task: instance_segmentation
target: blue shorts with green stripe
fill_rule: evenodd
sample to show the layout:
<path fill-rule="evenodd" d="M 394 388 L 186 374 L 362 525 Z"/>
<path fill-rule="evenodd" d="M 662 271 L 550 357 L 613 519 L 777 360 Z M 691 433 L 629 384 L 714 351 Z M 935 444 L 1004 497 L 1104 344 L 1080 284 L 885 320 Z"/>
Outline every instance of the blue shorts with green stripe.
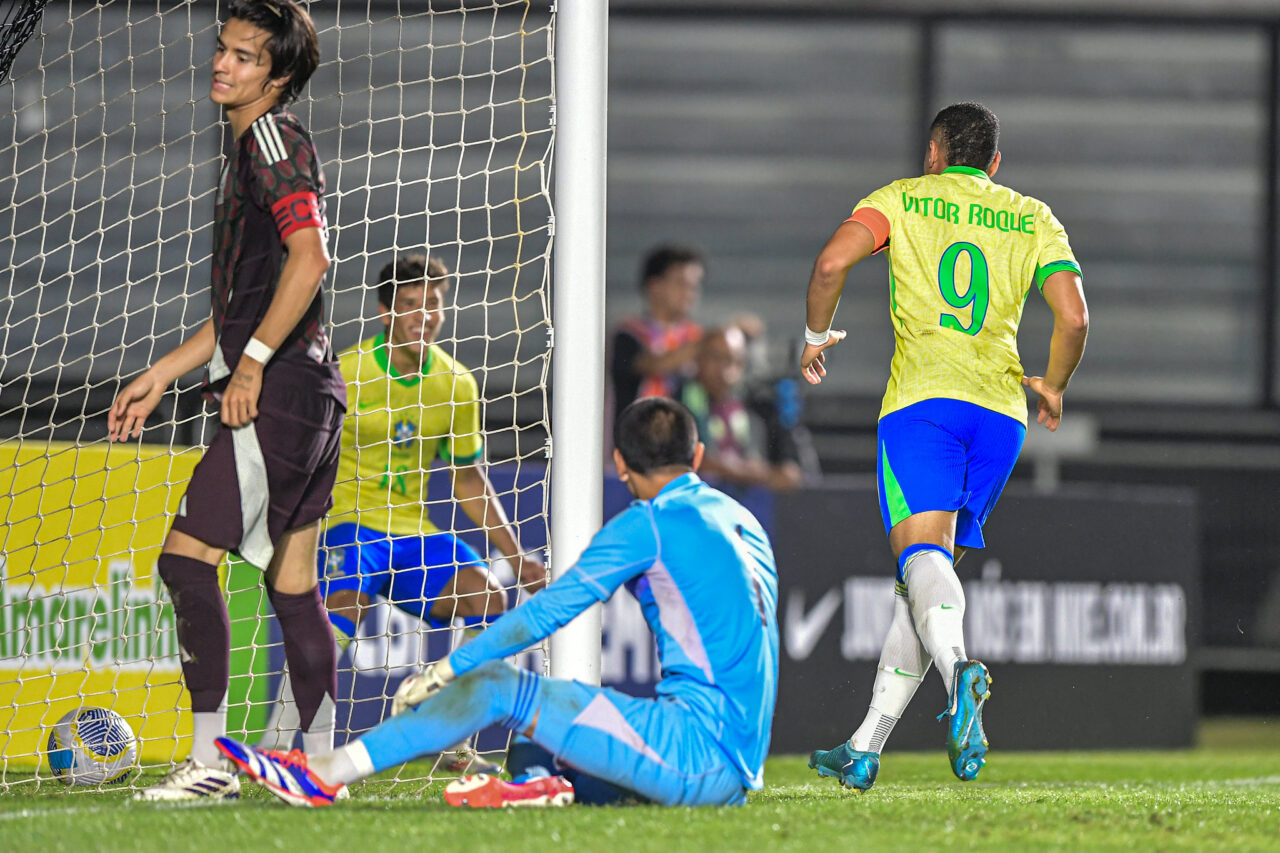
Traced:
<path fill-rule="evenodd" d="M 969 402 L 947 399 L 928 399 L 883 416 L 879 421 L 877 474 L 880 506 L 886 532 L 910 515 L 926 511 L 957 511 L 956 545 L 971 548 L 985 547 L 981 527 L 994 507 L 1015 465 L 1025 436 L 1025 426 L 1013 418 Z"/>

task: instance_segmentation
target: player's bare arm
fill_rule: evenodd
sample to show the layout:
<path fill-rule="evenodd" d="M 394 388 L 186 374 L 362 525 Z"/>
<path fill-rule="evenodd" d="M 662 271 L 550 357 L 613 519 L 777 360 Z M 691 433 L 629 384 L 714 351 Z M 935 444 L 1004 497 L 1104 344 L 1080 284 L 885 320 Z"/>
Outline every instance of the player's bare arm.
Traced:
<path fill-rule="evenodd" d="M 696 339 L 677 346 L 670 350 L 660 353 L 649 351 L 645 351 L 636 358 L 633 364 L 634 371 L 645 377 L 664 376 L 680 369 L 691 363 L 695 360 L 699 343 Z"/>
<path fill-rule="evenodd" d="M 858 263 L 871 255 L 875 248 L 874 236 L 869 228 L 859 222 L 848 220 L 838 228 L 819 254 L 815 262 L 809 285 L 807 298 L 806 325 L 808 329 L 818 332 L 829 330 L 849 271 Z M 821 344 L 806 343 L 801 359 L 801 373 L 810 384 L 819 384 L 826 375 L 824 351 L 844 339 L 847 333 L 842 330 L 830 330 L 827 340 Z"/>
<path fill-rule="evenodd" d="M 1023 384 L 1037 393 L 1037 422 L 1055 432 L 1062 419 L 1062 398 L 1070 379 L 1083 356 L 1089 325 L 1089 318 L 1080 276 L 1073 271 L 1063 270 L 1046 277 L 1042 292 L 1054 315 L 1054 322 L 1048 365 L 1044 376 L 1023 377 Z"/>
<path fill-rule="evenodd" d="M 330 261 L 322 229 L 301 227 L 284 240 L 288 255 L 283 267 L 278 286 L 267 312 L 253 337 L 272 350 L 276 349 L 301 319 L 314 298 L 329 267 Z M 262 383 L 263 363 L 247 353 L 240 358 L 223 394 L 221 410 L 221 422 L 232 429 L 244 426 L 257 417 L 257 405 Z"/>
<path fill-rule="evenodd" d="M 149 368 L 120 392 L 108 413 L 108 441 L 122 441 L 139 436 L 145 421 L 158 404 L 166 388 L 180 376 L 208 362 L 212 356 L 216 341 L 211 317 L 191 336 Z"/>
<path fill-rule="evenodd" d="M 545 566 L 534 556 L 525 554 L 498 498 L 479 462 L 455 467 L 453 471 L 453 492 L 458 503 L 474 524 L 485 532 L 493 546 L 510 561 L 521 585 L 532 592 L 541 589 L 547 582 Z"/>
<path fill-rule="evenodd" d="M 637 356 L 633 364 L 633 370 L 645 377 L 665 376 L 695 362 L 700 344 L 700 339 L 693 339 L 663 353 L 646 351 Z M 725 327 L 737 327 L 748 340 L 756 338 L 764 334 L 764 322 L 755 314 L 743 313 L 734 316 L 724 323 Z"/>

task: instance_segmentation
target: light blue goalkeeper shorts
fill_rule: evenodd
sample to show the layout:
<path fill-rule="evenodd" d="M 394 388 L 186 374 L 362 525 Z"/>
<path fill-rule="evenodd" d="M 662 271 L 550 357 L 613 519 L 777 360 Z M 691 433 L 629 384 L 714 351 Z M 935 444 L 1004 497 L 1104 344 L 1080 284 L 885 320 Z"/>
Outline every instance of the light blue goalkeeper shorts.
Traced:
<path fill-rule="evenodd" d="M 927 511 L 957 511 L 956 545 L 968 548 L 984 548 L 982 526 L 995 505 L 1019 456 L 1026 430 L 1024 425 L 1011 417 L 968 402 L 948 399 L 931 399 L 916 403 L 881 417 L 877 432 L 878 444 L 877 473 L 880 506 L 886 533 L 910 515 Z"/>
<path fill-rule="evenodd" d="M 740 805 L 746 802 L 746 785 L 713 734 L 682 702 L 669 697 L 647 698 L 633 697 L 613 689 L 537 675 L 502 661 L 490 661 L 461 676 L 409 712 L 388 718 L 360 738 L 377 773 L 420 756 L 447 749 L 481 728 L 496 724 L 524 734 L 553 755 L 556 761 L 658 803 L 669 805 Z"/>

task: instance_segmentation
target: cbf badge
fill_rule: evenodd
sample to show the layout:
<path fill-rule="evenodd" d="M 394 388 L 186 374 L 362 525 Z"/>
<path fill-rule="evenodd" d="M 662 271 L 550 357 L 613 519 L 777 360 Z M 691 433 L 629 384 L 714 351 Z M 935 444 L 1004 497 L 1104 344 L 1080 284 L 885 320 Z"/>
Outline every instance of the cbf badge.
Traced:
<path fill-rule="evenodd" d="M 417 434 L 416 424 L 411 421 L 406 419 L 398 422 L 395 426 L 394 437 L 392 443 L 397 447 L 401 448 L 413 441 Z"/>

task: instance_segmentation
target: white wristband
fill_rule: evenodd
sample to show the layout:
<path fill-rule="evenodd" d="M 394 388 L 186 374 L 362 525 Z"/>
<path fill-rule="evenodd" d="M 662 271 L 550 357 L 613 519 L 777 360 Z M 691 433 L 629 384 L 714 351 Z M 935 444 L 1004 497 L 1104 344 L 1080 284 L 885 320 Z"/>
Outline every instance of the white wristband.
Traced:
<path fill-rule="evenodd" d="M 821 346 L 829 341 L 830 334 L 830 328 L 821 332 L 816 332 L 810 329 L 806 325 L 805 330 L 805 339 L 807 344 L 814 346 Z"/>
<path fill-rule="evenodd" d="M 270 347 L 255 337 L 252 337 L 244 347 L 243 354 L 265 365 L 271 358 L 276 350 Z"/>

